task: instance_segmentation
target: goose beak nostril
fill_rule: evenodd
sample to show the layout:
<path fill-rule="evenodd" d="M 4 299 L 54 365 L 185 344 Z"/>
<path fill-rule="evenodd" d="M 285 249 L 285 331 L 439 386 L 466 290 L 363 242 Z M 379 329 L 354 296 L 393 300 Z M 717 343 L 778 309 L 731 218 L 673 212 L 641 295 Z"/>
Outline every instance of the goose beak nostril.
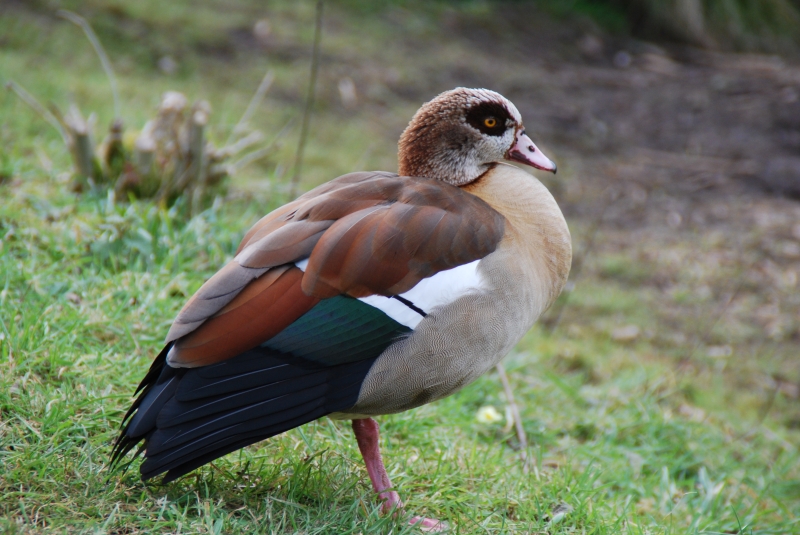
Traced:
<path fill-rule="evenodd" d="M 544 155 L 524 132 L 520 132 L 517 136 L 516 142 L 508 151 L 505 156 L 506 159 L 522 163 L 545 171 L 556 172 L 556 164 Z"/>

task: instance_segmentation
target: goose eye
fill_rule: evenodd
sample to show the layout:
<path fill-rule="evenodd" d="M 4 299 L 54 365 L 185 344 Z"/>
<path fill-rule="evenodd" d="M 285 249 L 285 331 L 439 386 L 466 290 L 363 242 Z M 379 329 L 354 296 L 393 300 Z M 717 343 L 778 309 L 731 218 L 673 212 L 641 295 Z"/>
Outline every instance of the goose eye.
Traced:
<path fill-rule="evenodd" d="M 493 117 L 489 117 L 484 120 L 484 125 L 489 128 L 494 128 L 497 124 L 497 120 Z"/>

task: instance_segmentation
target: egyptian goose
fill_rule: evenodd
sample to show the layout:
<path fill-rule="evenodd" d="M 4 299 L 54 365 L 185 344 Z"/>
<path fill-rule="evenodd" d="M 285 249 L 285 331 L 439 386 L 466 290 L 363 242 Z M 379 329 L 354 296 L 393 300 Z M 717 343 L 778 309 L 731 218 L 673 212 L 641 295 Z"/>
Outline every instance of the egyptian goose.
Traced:
<path fill-rule="evenodd" d="M 112 465 L 144 439 L 144 460 L 139 469 L 144 480 L 165 472 L 167 482 L 230 452 L 325 416 L 350 420 L 370 478 L 386 512 L 403 506 L 387 475 L 378 448 L 378 425 L 371 417 L 411 409 L 455 393 L 498 363 L 560 294 L 571 265 L 571 237 L 562 214 L 548 190 L 533 176 L 499 160 L 508 159 L 555 173 L 556 167 L 525 134 L 520 114 L 511 102 L 492 90 L 459 88 L 441 94 L 420 108 L 399 140 L 399 173 L 356 172 L 333 179 L 264 217 L 246 233 L 233 259 L 203 285 L 178 314 L 166 338 L 166 344 L 137 389 L 139 395 L 123 419 L 124 426 L 113 450 Z M 441 526 L 436 520 L 415 517 L 410 521 L 430 530 Z"/>

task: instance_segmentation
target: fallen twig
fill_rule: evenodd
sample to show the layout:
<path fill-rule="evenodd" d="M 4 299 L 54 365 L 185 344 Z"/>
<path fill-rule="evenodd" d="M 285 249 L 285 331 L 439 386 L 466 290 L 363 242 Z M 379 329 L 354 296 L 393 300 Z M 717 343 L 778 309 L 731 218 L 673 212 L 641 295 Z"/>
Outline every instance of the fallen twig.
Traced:
<path fill-rule="evenodd" d="M 261 149 L 256 150 L 243 156 L 238 160 L 229 164 L 230 168 L 230 174 L 233 174 L 253 162 L 265 157 L 282 138 L 286 131 L 292 126 L 294 119 L 290 119 L 267 145 Z M 236 153 L 229 153 L 230 156 Z"/>
<path fill-rule="evenodd" d="M 32 95 L 21 86 L 14 81 L 10 81 L 5 84 L 7 89 L 14 92 L 17 96 L 59 132 L 65 145 L 69 145 L 70 141 L 68 136 L 63 126 L 59 120 Z"/>
<path fill-rule="evenodd" d="M 225 145 L 231 145 L 235 136 L 244 131 L 250 119 L 255 112 L 256 108 L 260 105 L 274 80 L 274 74 L 272 70 L 268 70 L 265 74 L 242 116 L 238 122 L 234 127 Z"/>
<path fill-rule="evenodd" d="M 502 363 L 497 363 L 496 368 L 497 372 L 503 386 L 507 402 L 511 412 L 518 438 L 520 449 L 520 457 L 523 467 L 523 471 L 526 475 L 530 470 L 530 463 L 528 453 L 528 444 L 526 435 L 522 423 L 518 407 L 515 400 L 506 372 Z"/>

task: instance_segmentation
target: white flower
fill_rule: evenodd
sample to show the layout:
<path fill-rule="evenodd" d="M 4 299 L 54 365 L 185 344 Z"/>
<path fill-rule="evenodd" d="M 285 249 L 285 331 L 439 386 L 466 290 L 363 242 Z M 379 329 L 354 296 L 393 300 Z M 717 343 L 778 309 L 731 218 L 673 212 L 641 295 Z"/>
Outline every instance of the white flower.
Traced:
<path fill-rule="evenodd" d="M 483 424 L 489 424 L 498 422 L 503 420 L 503 416 L 492 406 L 484 406 L 477 411 L 476 416 L 477 421 Z"/>

